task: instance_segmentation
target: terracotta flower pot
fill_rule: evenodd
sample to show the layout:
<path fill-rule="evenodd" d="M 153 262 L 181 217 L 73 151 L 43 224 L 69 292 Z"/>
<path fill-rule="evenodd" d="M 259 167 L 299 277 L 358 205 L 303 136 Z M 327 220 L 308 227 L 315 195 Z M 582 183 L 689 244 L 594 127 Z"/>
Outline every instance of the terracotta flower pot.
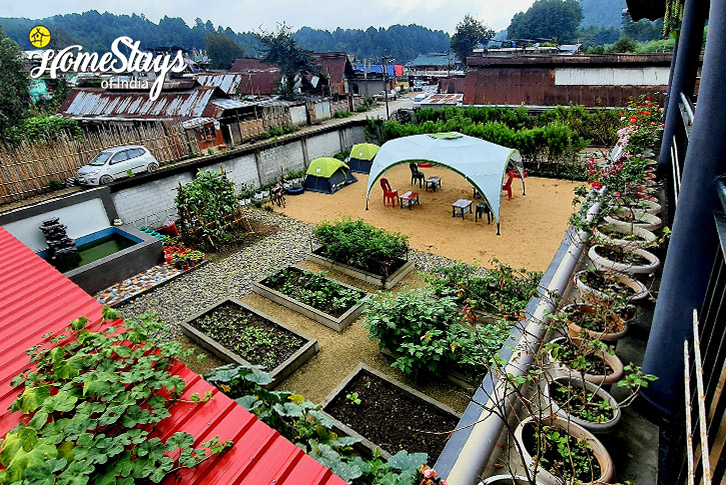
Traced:
<path fill-rule="evenodd" d="M 593 339 L 597 339 L 606 342 L 612 342 L 624 337 L 627 332 L 628 328 L 624 321 L 619 316 L 613 315 L 613 321 L 608 323 L 608 327 L 603 331 L 591 330 L 580 326 L 573 321 L 568 321 L 568 326 L 569 332 L 572 337 L 579 337 L 584 334 Z M 593 306 L 585 304 L 572 304 L 564 307 L 562 311 L 566 313 L 573 313 L 576 311 L 589 314 L 595 314 L 597 309 Z"/>
<path fill-rule="evenodd" d="M 653 232 L 637 227 L 626 228 L 621 226 L 615 227 L 608 224 L 601 224 L 595 228 L 593 235 L 598 243 L 612 244 L 630 247 L 642 247 L 648 245 L 656 240 L 656 236 Z M 629 236 L 635 236 L 639 238 L 638 240 L 628 239 L 623 239 Z"/>
<path fill-rule="evenodd" d="M 583 381 L 580 377 L 568 376 L 558 376 L 553 379 L 552 383 L 543 380 L 541 387 L 547 406 L 551 407 L 552 411 L 559 416 L 580 426 L 594 434 L 608 434 L 614 431 L 622 416 L 617 400 L 600 386 L 587 381 Z M 565 386 L 584 388 L 590 393 L 594 393 L 601 398 L 609 402 L 614 412 L 613 418 L 608 421 L 599 423 L 582 419 L 574 415 L 569 414 L 551 395 L 550 385 L 556 383 Z"/>
<path fill-rule="evenodd" d="M 644 192 L 638 192 L 635 194 L 638 199 L 646 200 L 652 202 L 658 203 L 658 199 Z"/>
<path fill-rule="evenodd" d="M 628 299 L 628 301 L 638 301 L 648 297 L 648 289 L 642 283 L 627 275 L 621 274 L 614 274 L 604 271 L 600 271 L 600 273 L 610 274 L 620 283 L 631 290 L 632 294 Z M 588 271 L 584 270 L 577 273 L 574 278 L 574 285 L 576 286 L 583 296 L 590 294 L 600 298 L 608 298 L 608 295 L 604 292 L 586 285 L 588 284 L 583 280 L 587 272 Z"/>
<path fill-rule="evenodd" d="M 587 381 L 597 385 L 611 385 L 622 379 L 624 372 L 624 366 L 621 360 L 615 355 L 604 351 L 600 351 L 596 355 L 602 359 L 612 372 L 607 374 L 594 374 L 586 373 L 583 378 Z M 547 352 L 547 359 L 551 364 L 554 371 L 553 377 L 564 376 L 581 377 L 581 373 L 568 367 L 560 361 L 554 359 L 551 352 Z M 570 339 L 575 346 L 585 345 L 584 339 L 577 337 L 573 337 Z M 559 337 L 552 340 L 550 343 L 562 345 L 566 343 L 567 337 Z"/>
<path fill-rule="evenodd" d="M 629 246 L 623 246 L 617 245 L 611 247 L 628 254 L 638 256 L 648 261 L 648 264 L 632 264 L 611 260 L 601 252 L 609 247 L 608 246 L 597 244 L 590 248 L 588 255 L 596 268 L 616 272 L 630 274 L 649 274 L 654 273 L 660 265 L 660 261 L 658 257 L 646 250 Z"/>
<path fill-rule="evenodd" d="M 600 441 L 591 433 L 573 422 L 570 422 L 558 416 L 552 416 L 544 420 L 547 425 L 551 425 L 557 427 L 560 431 L 585 442 L 591 449 L 601 469 L 601 476 L 590 482 L 584 483 L 581 485 L 597 484 L 610 482 L 614 475 L 614 465 L 607 451 Z M 533 459 L 524 441 L 523 432 L 526 426 L 535 425 L 535 418 L 530 416 L 521 422 L 515 431 L 514 435 L 522 450 L 524 464 L 532 470 L 534 467 Z M 536 479 L 546 485 L 561 485 L 563 481 L 556 477 L 539 465 Z"/>

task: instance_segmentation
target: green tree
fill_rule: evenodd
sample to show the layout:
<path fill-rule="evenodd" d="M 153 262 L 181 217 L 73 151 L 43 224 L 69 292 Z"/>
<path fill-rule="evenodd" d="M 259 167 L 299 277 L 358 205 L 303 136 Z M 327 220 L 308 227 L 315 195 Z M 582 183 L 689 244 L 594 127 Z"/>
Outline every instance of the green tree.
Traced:
<path fill-rule="evenodd" d="M 211 67 L 214 69 L 230 69 L 236 58 L 237 59 L 244 57 L 244 49 L 239 45 L 230 37 L 224 33 L 220 32 L 213 32 L 208 34 L 204 38 L 205 46 L 207 53 L 211 60 Z"/>
<path fill-rule="evenodd" d="M 5 32 L 0 28 L 0 134 L 4 134 L 11 128 L 19 124 L 25 117 L 30 104 L 30 97 L 28 89 L 29 81 L 28 77 L 24 71 L 24 63 L 22 57 L 22 50 L 18 44 L 5 36 Z"/>
<path fill-rule="evenodd" d="M 527 11 L 515 14 L 508 29 L 508 38 L 513 39 L 529 39 L 554 38 L 561 42 L 571 42 L 576 40 L 575 33 L 583 17 L 582 8 L 576 0 L 537 0 Z"/>
<path fill-rule="evenodd" d="M 455 33 L 451 38 L 451 49 L 456 53 L 457 57 L 463 61 L 472 54 L 474 48 L 479 44 L 485 44 L 494 36 L 494 31 L 472 16 L 467 14 L 462 21 L 457 24 Z"/>
<path fill-rule="evenodd" d="M 638 47 L 638 43 L 632 39 L 624 36 L 617 41 L 608 49 L 608 53 L 633 53 L 637 51 Z"/>
<path fill-rule="evenodd" d="M 294 96 L 295 79 L 297 75 L 311 74 L 320 75 L 320 68 L 312 56 L 312 51 L 301 48 L 292 37 L 292 32 L 290 27 L 283 23 L 278 25 L 277 32 L 262 30 L 257 35 L 263 46 L 262 50 L 264 55 L 262 62 L 278 65 L 283 76 L 281 91 L 284 97 L 289 98 Z"/>

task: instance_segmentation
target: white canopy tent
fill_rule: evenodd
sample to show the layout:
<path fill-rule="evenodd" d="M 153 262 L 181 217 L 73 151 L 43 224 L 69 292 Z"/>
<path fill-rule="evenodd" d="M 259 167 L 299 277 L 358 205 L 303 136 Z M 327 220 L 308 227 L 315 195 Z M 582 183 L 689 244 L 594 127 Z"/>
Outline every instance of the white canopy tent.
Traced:
<path fill-rule="evenodd" d="M 455 133 L 444 133 L 415 135 L 396 139 L 386 142 L 378 152 L 371 167 L 366 194 L 366 207 L 367 209 L 371 189 L 386 170 L 396 165 L 421 160 L 426 160 L 448 168 L 462 176 L 477 189 L 489 205 L 497 223 L 497 231 L 499 235 L 501 195 L 504 177 L 511 163 L 518 172 L 522 181 L 523 196 L 525 192 L 522 161 L 518 151 L 483 140 L 453 132 Z"/>

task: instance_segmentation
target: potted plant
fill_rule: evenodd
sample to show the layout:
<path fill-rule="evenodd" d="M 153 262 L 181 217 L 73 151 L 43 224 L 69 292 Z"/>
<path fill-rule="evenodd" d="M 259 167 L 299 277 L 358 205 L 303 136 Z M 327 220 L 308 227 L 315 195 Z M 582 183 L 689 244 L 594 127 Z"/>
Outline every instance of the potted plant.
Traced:
<path fill-rule="evenodd" d="M 531 470 L 536 471 L 536 479 L 546 485 L 561 485 L 563 481 L 580 483 L 584 485 L 610 482 L 614 474 L 614 465 L 607 451 L 600 441 L 591 433 L 575 423 L 557 416 L 541 417 L 530 416 L 522 421 L 515 430 L 514 436 L 521 450 L 524 463 Z"/>
<path fill-rule="evenodd" d="M 626 227 L 638 227 L 652 231 L 659 229 L 662 225 L 662 220 L 658 217 L 648 213 L 640 209 L 634 209 L 626 207 L 621 207 L 616 209 L 604 217 L 605 221 L 614 226 Z"/>
<path fill-rule="evenodd" d="M 546 355 L 546 360 L 552 365 L 550 373 L 555 375 L 576 376 L 597 385 L 610 385 L 620 380 L 624 373 L 624 365 L 615 354 L 613 348 L 606 345 L 598 339 L 590 339 L 566 335 L 547 342 L 542 348 Z"/>
<path fill-rule="evenodd" d="M 657 256 L 643 249 L 626 245 L 610 244 L 596 244 L 591 247 L 588 253 L 589 257 L 594 264 L 596 268 L 601 269 L 630 274 L 652 274 L 660 265 L 660 261 Z"/>
<path fill-rule="evenodd" d="M 656 235 L 652 232 L 638 227 L 631 227 L 627 228 L 622 226 L 614 226 L 604 223 L 597 226 L 593 233 L 594 239 L 601 244 L 612 244 L 637 248 L 648 247 L 655 243 L 657 239 Z"/>
<path fill-rule="evenodd" d="M 592 295 L 599 298 L 613 298 L 618 295 L 630 302 L 642 300 L 648 296 L 649 291 L 642 283 L 627 275 L 592 268 L 578 272 L 574 277 L 574 283 L 583 296 Z"/>
<path fill-rule="evenodd" d="M 595 338 L 605 342 L 615 341 L 623 337 L 627 332 L 627 326 L 622 318 L 614 309 L 614 304 L 609 300 L 601 299 L 599 304 L 594 305 L 582 304 L 572 304 L 564 306 L 561 312 L 550 317 L 552 321 L 562 320 L 567 325 L 570 335 L 574 337 L 585 335 L 591 338 Z"/>

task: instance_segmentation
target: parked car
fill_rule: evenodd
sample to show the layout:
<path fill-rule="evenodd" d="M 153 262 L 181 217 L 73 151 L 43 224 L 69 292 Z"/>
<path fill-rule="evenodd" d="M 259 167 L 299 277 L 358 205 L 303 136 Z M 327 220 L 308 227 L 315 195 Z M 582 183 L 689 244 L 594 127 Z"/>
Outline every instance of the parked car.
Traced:
<path fill-rule="evenodd" d="M 425 100 L 429 95 L 428 93 L 421 93 L 419 94 L 415 94 L 417 95 L 413 98 L 413 102 L 414 106 L 417 106 L 421 104 L 421 102 Z"/>
<path fill-rule="evenodd" d="M 86 165 L 78 169 L 77 180 L 81 185 L 104 185 L 133 174 L 145 172 L 153 172 L 159 169 L 160 164 L 146 147 L 139 145 L 126 145 L 105 149 Z"/>
<path fill-rule="evenodd" d="M 388 94 L 388 100 L 391 101 L 396 100 L 398 96 L 398 94 L 395 90 L 391 90 Z M 385 91 L 382 91 L 377 94 L 373 98 L 377 101 L 385 101 Z"/>

